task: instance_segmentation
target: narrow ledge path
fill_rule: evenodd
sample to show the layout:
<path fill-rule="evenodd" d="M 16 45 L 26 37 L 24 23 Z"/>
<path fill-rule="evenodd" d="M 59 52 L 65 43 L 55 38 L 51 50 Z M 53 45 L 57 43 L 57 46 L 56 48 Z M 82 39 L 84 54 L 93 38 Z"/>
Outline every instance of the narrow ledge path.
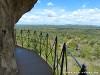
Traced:
<path fill-rule="evenodd" d="M 19 46 L 16 46 L 15 49 L 15 54 L 16 60 L 18 67 L 18 74 L 16 75 L 53 75 L 52 72 L 51 67 L 39 56 L 36 52 L 28 50 Z"/>

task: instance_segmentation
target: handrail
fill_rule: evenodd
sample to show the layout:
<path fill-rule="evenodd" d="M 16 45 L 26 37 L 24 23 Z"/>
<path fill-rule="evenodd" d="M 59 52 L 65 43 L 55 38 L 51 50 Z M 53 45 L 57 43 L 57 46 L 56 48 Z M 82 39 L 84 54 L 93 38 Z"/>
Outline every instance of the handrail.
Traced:
<path fill-rule="evenodd" d="M 80 64 L 76 58 L 68 48 L 66 45 L 66 48 L 73 58 L 79 66 L 81 68 L 82 68 Z"/>
<path fill-rule="evenodd" d="M 68 52 L 73 58 L 76 62 L 80 68 L 81 70 L 80 70 L 80 74 L 78 75 L 82 75 L 81 72 L 83 72 L 82 68 L 83 70 L 84 66 L 83 64 L 81 67 L 81 65 L 78 61 L 74 55 L 69 49 L 66 44 L 67 43 L 63 43 L 61 39 L 59 39 L 57 35 L 56 37 L 53 35 L 51 36 L 55 37 L 54 42 L 53 40 L 49 40 L 49 39 L 51 35 L 50 36 L 47 32 L 47 34 L 43 33 L 47 36 L 43 36 L 43 34 L 41 31 L 40 34 L 37 34 L 37 33 L 35 30 L 34 33 L 30 33 L 32 32 L 29 30 L 20 30 L 18 34 L 16 29 L 15 31 L 16 31 L 15 37 L 16 36 L 16 44 L 18 44 L 17 42 L 19 42 L 19 44 L 23 47 L 27 46 L 28 49 L 30 49 L 32 45 L 32 50 L 34 47 L 34 49 L 38 54 L 39 52 L 39 55 L 43 58 L 44 58 L 47 63 L 50 63 L 49 65 L 51 65 L 53 71 L 53 75 L 63 75 L 63 69 L 64 61 L 65 59 L 66 69 L 66 75 L 68 75 L 67 70 L 68 72 L 67 65 L 67 55 L 66 51 L 68 51 Z M 63 46 L 63 47 L 59 55 L 58 54 L 58 42 L 62 44 Z M 51 43 L 49 42 L 53 41 L 52 46 L 51 48 Z M 45 51 L 42 50 L 45 48 Z M 87 71 L 85 70 L 84 70 L 85 73 Z M 50 49 L 49 47 L 50 45 Z M 50 62 L 54 62 L 52 63 Z M 60 67 L 60 71 L 59 69 Z M 25 42 L 27 43 L 24 43 Z M 86 66 L 85 67 L 86 69 Z"/>
<path fill-rule="evenodd" d="M 76 62 L 79 66 L 81 69 L 81 65 L 80 64 L 72 52 L 68 49 L 68 48 L 66 44 L 66 49 L 71 55 Z M 60 39 L 59 40 L 62 44 L 62 41 Z"/>

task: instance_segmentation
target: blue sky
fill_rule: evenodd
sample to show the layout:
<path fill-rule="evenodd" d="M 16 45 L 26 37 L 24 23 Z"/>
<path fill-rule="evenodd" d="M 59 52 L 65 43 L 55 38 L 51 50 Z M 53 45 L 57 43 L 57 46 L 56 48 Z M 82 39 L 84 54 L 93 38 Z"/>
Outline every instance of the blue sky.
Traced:
<path fill-rule="evenodd" d="M 32 10 L 22 16 L 22 17 L 17 24 L 26 25 L 45 25 L 43 24 L 50 25 L 60 25 L 73 24 L 88 25 L 96 25 L 100 26 L 100 0 L 38 0 L 38 2 L 37 2 Z"/>

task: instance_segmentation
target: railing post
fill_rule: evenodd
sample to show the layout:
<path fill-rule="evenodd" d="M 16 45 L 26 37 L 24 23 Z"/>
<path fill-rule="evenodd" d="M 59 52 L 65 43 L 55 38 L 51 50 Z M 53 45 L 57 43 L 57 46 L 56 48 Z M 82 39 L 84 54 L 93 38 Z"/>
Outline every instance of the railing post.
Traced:
<path fill-rule="evenodd" d="M 63 46 L 62 53 L 62 57 L 61 66 L 61 70 L 60 75 L 63 75 L 63 70 L 64 60 L 64 56 L 66 52 L 66 43 L 64 43 Z"/>
<path fill-rule="evenodd" d="M 21 30 L 21 44 L 23 48 L 23 30 Z"/>
<path fill-rule="evenodd" d="M 36 48 L 36 31 L 34 31 L 34 49 L 37 53 Z"/>
<path fill-rule="evenodd" d="M 40 34 L 40 53 L 39 51 L 41 57 L 41 53 L 42 47 L 41 49 L 42 45 L 41 47 L 42 43 L 41 45 L 42 37 L 42 31 Z"/>
<path fill-rule="evenodd" d="M 66 68 L 66 75 L 68 75 L 68 66 L 67 57 L 67 53 L 65 49 L 65 56 Z M 66 45 L 65 44 L 65 46 L 66 46 Z"/>
<path fill-rule="evenodd" d="M 49 36 L 47 32 L 46 39 L 46 48 L 45 53 L 46 57 L 46 61 L 47 63 L 48 53 L 48 38 Z"/>
<path fill-rule="evenodd" d="M 57 35 L 55 39 L 54 65 L 53 65 L 53 75 L 55 75 L 55 70 L 56 70 L 55 65 L 56 64 L 56 58 L 57 58 L 57 43 L 58 41 L 57 40 L 58 38 L 57 38 Z M 58 62 L 57 62 L 57 67 L 58 67 Z M 57 72 L 58 73 L 58 72 Z M 57 75 L 58 75 L 58 74 Z"/>
<path fill-rule="evenodd" d="M 87 65 L 83 64 L 81 69 L 78 75 L 89 75 L 87 73 L 86 66 Z"/>
<path fill-rule="evenodd" d="M 29 42 L 30 44 L 30 37 L 29 39 L 30 34 L 30 30 L 28 30 L 28 50 L 30 45 Z"/>

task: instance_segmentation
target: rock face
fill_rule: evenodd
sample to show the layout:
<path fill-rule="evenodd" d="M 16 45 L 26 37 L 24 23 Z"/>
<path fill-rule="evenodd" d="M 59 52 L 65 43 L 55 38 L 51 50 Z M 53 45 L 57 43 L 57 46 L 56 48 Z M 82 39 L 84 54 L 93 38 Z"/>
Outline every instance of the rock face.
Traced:
<path fill-rule="evenodd" d="M 29 11 L 34 5 L 37 1 L 38 0 L 0 0 L 0 75 L 16 75 L 17 71 L 17 67 L 16 62 L 14 55 L 14 46 L 15 48 L 14 41 L 14 27 L 15 23 L 19 20 L 24 13 Z"/>

